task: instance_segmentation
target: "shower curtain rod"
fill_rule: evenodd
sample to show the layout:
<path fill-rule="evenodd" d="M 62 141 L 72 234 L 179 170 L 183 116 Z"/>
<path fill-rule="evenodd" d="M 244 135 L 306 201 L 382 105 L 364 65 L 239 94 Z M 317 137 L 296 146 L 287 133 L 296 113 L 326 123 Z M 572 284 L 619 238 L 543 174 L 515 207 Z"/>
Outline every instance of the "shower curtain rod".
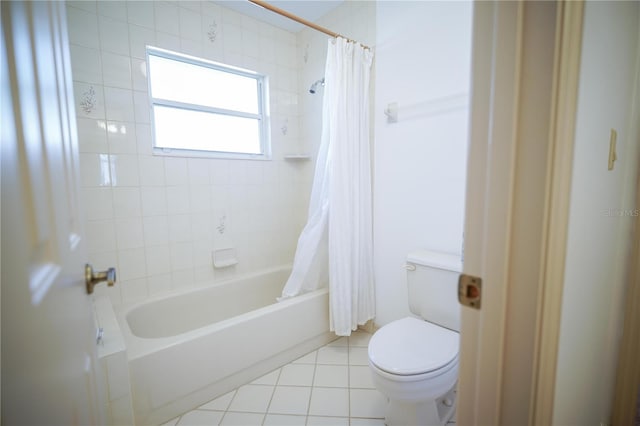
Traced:
<path fill-rule="evenodd" d="M 265 1 L 259 0 L 247 0 L 250 2 L 263 8 L 273 12 L 311 28 L 328 35 L 334 38 L 341 37 L 351 42 L 357 43 L 361 45 L 364 49 L 369 49 L 369 47 L 365 45 L 354 40 L 348 38 L 338 33 L 332 31 L 291 13 L 287 11 L 272 5 Z"/>

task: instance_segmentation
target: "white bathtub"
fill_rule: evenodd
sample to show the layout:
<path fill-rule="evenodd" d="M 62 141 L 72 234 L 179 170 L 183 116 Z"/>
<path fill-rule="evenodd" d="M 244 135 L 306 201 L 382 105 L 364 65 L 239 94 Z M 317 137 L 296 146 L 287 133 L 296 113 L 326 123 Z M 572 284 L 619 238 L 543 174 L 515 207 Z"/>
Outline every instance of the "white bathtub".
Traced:
<path fill-rule="evenodd" d="M 328 329 L 328 290 L 324 289 L 276 303 L 275 298 L 279 296 L 290 271 L 288 268 L 279 268 L 203 288 L 126 307 L 120 310 L 118 317 L 127 347 L 135 418 L 138 425 L 160 424 L 279 367 L 337 338 Z"/>

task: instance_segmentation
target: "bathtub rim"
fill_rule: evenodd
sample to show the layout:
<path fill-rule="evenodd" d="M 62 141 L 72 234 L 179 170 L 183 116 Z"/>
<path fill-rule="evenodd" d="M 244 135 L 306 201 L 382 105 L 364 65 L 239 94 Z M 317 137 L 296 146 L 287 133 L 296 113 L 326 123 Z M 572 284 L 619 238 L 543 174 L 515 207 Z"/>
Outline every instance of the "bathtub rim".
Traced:
<path fill-rule="evenodd" d="M 240 275 L 212 283 L 209 285 L 172 292 L 150 298 L 143 301 L 135 302 L 114 307 L 117 319 L 123 335 L 127 351 L 127 356 L 130 361 L 140 358 L 158 351 L 166 349 L 209 334 L 216 331 L 228 328 L 241 321 L 247 321 L 293 304 L 301 303 L 329 292 L 328 286 L 294 297 L 278 301 L 276 300 L 271 304 L 245 313 L 172 336 L 167 337 L 149 338 L 141 337 L 134 334 L 129 325 L 127 318 L 130 312 L 145 305 L 169 299 L 180 295 L 194 293 L 229 284 L 235 281 L 253 278 L 266 274 L 292 268 L 286 265 L 283 266 L 265 269 L 252 273 Z"/>

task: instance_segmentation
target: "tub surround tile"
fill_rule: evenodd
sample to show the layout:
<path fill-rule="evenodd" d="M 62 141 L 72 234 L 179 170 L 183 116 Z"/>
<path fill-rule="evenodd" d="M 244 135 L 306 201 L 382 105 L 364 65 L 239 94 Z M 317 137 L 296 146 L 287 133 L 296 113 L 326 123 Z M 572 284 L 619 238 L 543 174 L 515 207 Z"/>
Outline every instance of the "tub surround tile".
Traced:
<path fill-rule="evenodd" d="M 116 219 L 115 223 L 116 225 L 116 237 L 119 250 L 120 249 L 126 249 L 143 248 L 144 246 L 143 227 L 141 218 L 124 218 Z"/>
<path fill-rule="evenodd" d="M 148 277 L 148 283 L 149 294 L 153 296 L 160 294 L 167 293 L 172 290 L 172 279 L 171 275 L 167 273 L 166 274 L 154 275 L 159 273 L 151 270 L 152 275 Z M 168 260 L 167 263 L 168 266 Z"/>
<path fill-rule="evenodd" d="M 144 124 L 149 124 L 151 120 L 151 115 L 150 102 L 147 93 L 143 91 L 133 91 L 134 109 L 134 114 L 136 122 Z"/>
<path fill-rule="evenodd" d="M 135 129 L 136 135 L 136 139 L 137 151 L 140 156 L 152 156 L 152 141 L 151 128 L 150 124 L 140 123 L 136 123 Z M 135 86 L 135 79 L 134 84 Z"/>
<path fill-rule="evenodd" d="M 99 120 L 88 118 L 77 117 L 77 124 L 79 147 L 79 151 L 82 153 L 100 153 L 104 154 L 108 153 L 108 146 L 105 123 L 103 120 Z"/>
<path fill-rule="evenodd" d="M 102 50 L 122 55 L 129 55 L 129 40 L 128 35 L 129 33 L 127 23 L 104 16 L 98 16 L 98 25 L 100 37 L 100 46 Z"/>
<path fill-rule="evenodd" d="M 140 176 L 140 182 L 143 188 L 146 187 L 162 187 L 162 191 L 166 191 L 165 182 L 165 163 L 162 158 L 149 156 L 139 156 L 138 161 L 138 165 Z"/>
<path fill-rule="evenodd" d="M 131 89 L 131 68 L 129 56 L 111 53 L 106 51 L 102 53 L 102 72 L 104 85 L 107 86 L 117 87 L 127 89 Z"/>
<path fill-rule="evenodd" d="M 145 248 L 145 254 L 147 262 L 147 271 L 155 275 L 160 274 L 168 274 L 171 270 L 171 257 L 170 250 L 168 245 L 161 245 L 159 246 L 149 247 Z M 154 280 L 153 276 L 149 278 L 150 282 Z M 154 289 L 157 290 L 158 286 L 154 286 Z"/>
<path fill-rule="evenodd" d="M 89 221 L 96 220 L 111 219 L 114 217 L 112 199 L 112 189 L 108 187 L 85 187 L 83 190 L 83 197 L 85 204 L 85 213 L 86 217 Z"/>
<path fill-rule="evenodd" d="M 167 205 L 167 190 L 163 187 L 145 187 L 143 186 L 140 192 L 140 195 L 142 199 L 142 215 L 146 217 L 149 216 L 164 216 L 166 221 L 166 217 L 168 212 Z"/>
<path fill-rule="evenodd" d="M 154 7 L 153 2 L 135 1 L 128 1 L 127 4 L 127 14 L 128 22 L 134 24 L 150 28 L 154 28 L 155 21 L 154 18 Z"/>
<path fill-rule="evenodd" d="M 86 230 L 89 254 L 102 252 L 106 251 L 115 252 L 116 248 L 116 242 L 115 223 L 111 220 L 102 220 L 98 221 L 92 221 L 87 223 Z M 99 267 L 94 264 L 94 268 L 98 268 Z"/>
<path fill-rule="evenodd" d="M 157 216 L 143 217 L 143 227 L 145 243 L 148 248 L 159 245 L 165 245 L 169 243 L 169 232 L 168 217 L 165 215 L 159 215 Z M 147 213 L 148 210 L 145 210 L 144 204 L 143 205 L 143 212 Z M 143 197 L 143 203 L 144 203 L 144 195 Z"/>
<path fill-rule="evenodd" d="M 119 282 L 122 289 L 122 298 L 124 303 L 130 303 L 139 302 L 147 298 L 148 294 L 147 279 L 145 278 L 138 279 Z"/>
<path fill-rule="evenodd" d="M 72 63 L 72 72 L 74 81 L 78 81 L 87 83 L 102 84 L 102 71 L 100 54 L 100 50 L 84 47 L 79 45 L 71 44 L 70 47 Z"/>
<path fill-rule="evenodd" d="M 107 121 L 106 125 L 107 129 L 107 137 L 110 154 L 136 154 L 137 152 L 135 129 L 134 123 L 128 122 Z"/>
<path fill-rule="evenodd" d="M 74 97 L 76 105 L 76 115 L 80 118 L 91 118 L 99 120 L 98 124 L 105 128 L 104 122 L 105 114 L 105 104 L 103 86 L 98 84 L 92 84 L 74 81 L 73 85 L 74 91 Z"/>
<path fill-rule="evenodd" d="M 107 120 L 131 122 L 135 122 L 135 116 L 132 90 L 105 86 L 104 89 L 104 100 Z"/>
<path fill-rule="evenodd" d="M 167 2 L 155 1 L 157 2 L 153 2 L 155 11 L 155 28 L 160 31 L 174 35 L 179 37 L 179 21 L 174 18 L 178 15 L 178 6 Z"/>
<path fill-rule="evenodd" d="M 169 50 L 176 51 L 180 51 L 180 38 L 176 35 L 168 34 L 160 31 L 156 31 L 156 43 L 158 47 Z"/>
<path fill-rule="evenodd" d="M 70 43 L 92 48 L 97 49 L 100 47 L 98 28 L 98 22 L 96 14 L 89 11 L 79 9 L 85 4 L 90 2 L 76 2 L 67 6 L 67 18 L 69 22 L 73 22 L 75 24 L 69 27 L 69 39 Z"/>
<path fill-rule="evenodd" d="M 141 207 L 141 197 L 139 188 L 135 187 L 129 187 L 125 188 L 113 188 L 113 199 L 115 215 L 115 219 L 124 218 L 140 217 L 142 212 Z"/>
<path fill-rule="evenodd" d="M 80 153 L 80 179 L 86 187 L 110 186 L 111 182 L 109 166 L 108 155 L 104 154 L 90 153 Z"/>
<path fill-rule="evenodd" d="M 133 249 L 119 250 L 118 263 L 119 268 L 118 271 L 118 278 L 124 281 L 142 278 L 146 275 L 146 261 L 144 249 L 140 248 Z"/>
<path fill-rule="evenodd" d="M 125 21 L 127 17 L 126 5 L 124 1 L 98 1 L 97 4 L 97 10 L 98 14 L 119 20 Z"/>
<path fill-rule="evenodd" d="M 118 266 L 119 279 L 126 281 L 146 282 L 148 293 L 156 295 L 191 286 L 197 281 L 224 280 L 235 274 L 256 272 L 261 268 L 290 263 L 294 253 L 300 225 L 306 217 L 310 183 L 308 167 L 295 167 L 286 174 L 281 173 L 284 153 L 298 147 L 299 139 L 291 136 L 302 132 L 303 103 L 295 86 L 301 83 L 296 35 L 244 16 L 213 2 L 137 1 L 70 1 L 66 3 L 80 152 L 89 155 L 81 157 L 82 189 L 85 196 L 86 226 L 95 221 L 111 221 L 108 235 L 93 232 L 97 241 L 90 243 L 92 254 L 108 252 L 118 261 L 105 266 Z M 268 162 L 153 156 L 145 49 L 147 44 L 187 54 L 203 55 L 208 58 L 269 74 L 273 111 L 286 111 L 286 115 L 274 118 L 273 160 Z M 227 241 L 236 246 L 242 262 L 234 270 L 214 271 L 210 264 L 210 246 L 201 241 L 214 241 L 219 211 L 227 215 Z M 169 235 L 168 215 L 190 215 L 193 220 L 188 238 L 174 221 Z M 173 243 L 192 243 L 192 257 L 173 247 L 166 262 L 169 237 Z M 165 216 L 161 225 L 144 220 L 139 225 L 136 219 Z M 251 198 L 232 204 L 235 194 L 250 194 Z M 119 288 L 113 297 L 116 304 L 123 303 Z M 288 132 L 286 140 L 280 128 L 286 118 Z M 139 266 L 128 260 L 131 249 Z M 265 212 L 260 220 L 255 220 L 255 211 Z M 163 269 L 154 268 L 161 260 L 168 266 Z M 138 297 L 142 292 L 127 292 L 127 297 Z M 149 259 L 159 250 L 163 253 L 159 259 Z"/>
<path fill-rule="evenodd" d="M 131 58 L 131 67 L 132 85 L 133 89 L 139 91 L 143 92 L 147 92 L 148 88 L 147 74 L 146 65 L 144 58 Z"/>

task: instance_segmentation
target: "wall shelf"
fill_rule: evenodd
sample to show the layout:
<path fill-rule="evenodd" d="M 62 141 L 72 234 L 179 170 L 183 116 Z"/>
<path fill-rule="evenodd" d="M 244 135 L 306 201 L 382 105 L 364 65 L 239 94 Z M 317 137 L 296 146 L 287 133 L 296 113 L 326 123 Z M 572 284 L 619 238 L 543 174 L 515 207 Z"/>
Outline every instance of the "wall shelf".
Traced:
<path fill-rule="evenodd" d="M 285 156 L 284 154 L 284 159 L 290 161 L 305 161 L 310 160 L 310 156 L 306 154 L 286 154 Z"/>

